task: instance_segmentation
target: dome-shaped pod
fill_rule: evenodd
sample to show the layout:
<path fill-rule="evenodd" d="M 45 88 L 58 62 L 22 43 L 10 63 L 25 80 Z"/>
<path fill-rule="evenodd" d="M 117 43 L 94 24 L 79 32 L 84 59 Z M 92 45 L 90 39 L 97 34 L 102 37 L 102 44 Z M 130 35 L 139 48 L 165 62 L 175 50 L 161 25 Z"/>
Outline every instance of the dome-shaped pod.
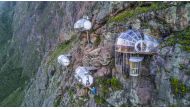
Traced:
<path fill-rule="evenodd" d="M 89 70 L 88 70 L 90 67 L 85 68 L 87 67 L 82 67 L 81 66 L 77 67 L 77 69 L 75 71 L 75 78 L 80 82 L 86 87 L 88 87 L 92 85 L 93 83 L 93 78 L 90 74 L 89 76 Z"/>
<path fill-rule="evenodd" d="M 75 74 L 80 75 L 82 75 L 89 74 L 89 70 L 88 70 L 84 67 L 83 67 L 80 66 L 76 68 L 75 73 Z"/>
<path fill-rule="evenodd" d="M 85 67 L 83 67 L 80 66 L 76 68 L 75 73 L 75 78 L 80 82 L 82 82 L 82 78 L 86 75 L 90 73 L 89 72 Z"/>
<path fill-rule="evenodd" d="M 138 76 L 140 73 L 141 67 L 141 63 L 143 59 L 143 57 L 130 57 L 129 61 L 130 67 L 130 71 L 129 75 L 132 76 Z"/>
<path fill-rule="evenodd" d="M 92 24 L 89 20 L 82 18 L 83 19 L 79 19 L 74 25 L 74 29 L 76 29 L 80 31 L 86 31 L 91 29 L 92 25 Z"/>
<path fill-rule="evenodd" d="M 68 66 L 70 63 L 70 61 L 68 57 L 64 55 L 60 55 L 59 57 L 58 55 L 58 63 L 64 66 Z"/>
<path fill-rule="evenodd" d="M 91 22 L 88 20 L 87 19 L 84 23 L 84 29 L 86 30 L 90 30 L 92 26 Z"/>
<path fill-rule="evenodd" d="M 123 52 L 121 51 L 126 52 L 133 52 L 135 51 L 134 47 L 135 49 L 135 43 L 138 41 L 143 39 L 142 34 L 141 35 L 140 31 L 131 29 L 132 30 L 129 30 L 125 32 L 121 33 L 117 39 L 116 44 L 116 51 Z"/>

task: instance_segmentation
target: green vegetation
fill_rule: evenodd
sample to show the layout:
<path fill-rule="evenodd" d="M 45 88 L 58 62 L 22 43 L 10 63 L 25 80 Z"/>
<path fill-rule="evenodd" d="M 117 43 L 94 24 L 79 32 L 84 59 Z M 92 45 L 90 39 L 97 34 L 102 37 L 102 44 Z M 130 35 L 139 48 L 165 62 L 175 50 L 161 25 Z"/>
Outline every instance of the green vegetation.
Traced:
<path fill-rule="evenodd" d="M 1 50 L 0 55 L 0 69 L 1 67 L 6 61 L 8 49 L 9 48 L 8 45 L 10 44 L 8 44 L 12 37 L 12 25 L 11 27 L 12 21 L 12 17 L 13 11 L 9 9 L 7 5 L 9 4 L 4 3 L 1 8 L 2 8 L 0 12 L 0 52 Z"/>
<path fill-rule="evenodd" d="M 13 56 L 7 60 L 5 64 L 1 67 L 0 74 L 0 101 L 2 100 L 10 94 L 13 92 L 11 91 L 13 91 L 19 87 L 24 87 L 25 83 L 25 82 L 27 79 L 27 78 L 22 76 L 22 74 L 23 68 L 20 66 L 18 54 L 14 54 L 14 56 Z"/>
<path fill-rule="evenodd" d="M 177 40 L 176 37 L 172 36 L 170 36 L 170 37 L 165 40 L 167 41 L 164 41 L 164 45 L 161 45 L 162 48 L 168 46 L 174 46 L 175 45 Z"/>
<path fill-rule="evenodd" d="M 101 39 L 100 36 L 97 36 L 97 37 L 94 43 L 95 47 L 96 47 L 101 43 Z"/>
<path fill-rule="evenodd" d="M 185 74 L 190 75 L 190 69 L 186 69 L 185 72 Z"/>
<path fill-rule="evenodd" d="M 4 11 L 1 12 L 0 10 L 0 48 L 4 46 L 3 45 L 7 43 L 9 39 L 10 40 L 12 37 L 12 25 L 11 27 L 12 21 L 12 17 L 13 11 L 9 9 L 6 5 L 5 3 L 5 5 L 2 10 Z"/>
<path fill-rule="evenodd" d="M 22 88 L 18 87 L 20 88 L 18 88 L 14 91 L 6 98 L 0 103 L 0 106 L 4 107 L 5 106 L 13 107 L 14 106 L 20 106 L 20 105 L 22 102 L 24 96 L 24 92 Z"/>
<path fill-rule="evenodd" d="M 169 46 L 173 46 L 178 43 L 178 44 L 182 45 L 179 47 L 188 52 L 190 52 L 190 45 L 189 47 L 190 43 L 190 27 L 185 28 L 187 29 L 177 32 L 175 32 L 173 37 L 169 37 L 164 43 L 166 44 L 161 47 Z"/>
<path fill-rule="evenodd" d="M 50 57 L 50 59 L 48 63 L 49 64 L 53 62 L 56 57 L 58 57 L 58 55 L 59 55 L 66 52 L 72 48 L 72 44 L 76 43 L 76 42 L 78 38 L 74 35 L 73 35 L 70 40 L 67 41 L 62 43 L 59 45 L 58 46 L 52 53 Z"/>
<path fill-rule="evenodd" d="M 82 84 L 78 83 L 77 86 L 80 90 L 83 86 Z"/>
<path fill-rule="evenodd" d="M 182 70 L 186 68 L 185 64 L 179 64 L 179 69 Z"/>
<path fill-rule="evenodd" d="M 188 91 L 189 93 L 189 89 L 185 86 L 185 84 L 181 82 L 176 78 L 171 78 L 170 83 L 171 83 L 171 87 L 174 95 L 179 97 L 183 97 Z"/>
<path fill-rule="evenodd" d="M 15 9 L 11 6 L 12 2 L 4 2 L 4 3 L 1 8 L 0 15 L 0 52 L 1 50 L 0 57 L 0 100 L 0 106 L 19 106 L 21 102 L 23 94 L 23 88 L 25 84 L 25 82 L 27 78 L 22 76 L 23 68 L 21 65 L 20 60 L 21 58 L 18 50 L 15 50 L 15 46 L 14 48 L 9 47 L 12 40 L 12 36 L 13 32 L 12 23 L 13 9 Z"/>
<path fill-rule="evenodd" d="M 122 107 L 129 107 L 129 105 L 125 103 L 120 106 Z"/>
<path fill-rule="evenodd" d="M 39 4 L 37 8 L 37 9 L 41 16 L 40 18 L 40 22 L 38 23 L 37 30 L 40 32 L 44 32 L 44 31 L 51 23 L 52 18 L 50 16 L 51 14 L 48 10 L 48 8 L 50 8 L 48 3 L 46 2 L 42 2 L 44 1 L 40 2 L 39 3 Z M 54 12 L 53 14 L 55 14 Z M 50 31 L 49 33 L 51 33 Z"/>
<path fill-rule="evenodd" d="M 58 107 L 60 104 L 62 98 L 60 97 L 62 96 L 58 96 L 53 103 L 54 108 L 55 107 Z"/>
<path fill-rule="evenodd" d="M 94 96 L 95 102 L 100 105 L 101 104 L 105 104 L 106 102 L 102 97 L 98 96 Z"/>
<path fill-rule="evenodd" d="M 73 106 L 76 107 L 83 107 L 86 102 L 87 101 L 85 101 L 82 99 L 77 99 L 74 104 Z M 82 97 L 80 98 L 84 98 L 86 97 Z"/>
<path fill-rule="evenodd" d="M 112 77 L 112 79 L 108 80 L 108 83 L 110 83 L 112 88 L 115 90 L 117 90 L 122 89 L 122 85 L 119 80 L 115 77 Z"/>
<path fill-rule="evenodd" d="M 96 86 L 100 86 L 102 95 L 104 97 L 108 96 L 106 95 L 109 94 L 109 88 L 111 88 L 113 90 L 119 90 L 123 88 L 123 87 L 119 80 L 116 78 L 115 77 L 109 78 L 101 77 L 103 78 L 97 78 L 96 81 Z"/>
<path fill-rule="evenodd" d="M 190 27 L 187 28 L 187 29 L 178 35 L 177 42 L 182 45 L 181 48 L 186 51 L 190 52 L 190 45 L 189 47 L 190 43 Z"/>
<path fill-rule="evenodd" d="M 158 2 L 155 2 L 150 5 L 151 6 L 145 7 L 137 7 L 134 9 L 129 9 L 121 13 L 116 16 L 112 17 L 109 21 L 110 22 L 121 22 L 125 20 L 126 18 L 130 18 L 136 16 L 140 14 L 149 12 L 150 11 L 154 11 L 162 9 L 169 7 L 168 6 L 162 3 Z"/>

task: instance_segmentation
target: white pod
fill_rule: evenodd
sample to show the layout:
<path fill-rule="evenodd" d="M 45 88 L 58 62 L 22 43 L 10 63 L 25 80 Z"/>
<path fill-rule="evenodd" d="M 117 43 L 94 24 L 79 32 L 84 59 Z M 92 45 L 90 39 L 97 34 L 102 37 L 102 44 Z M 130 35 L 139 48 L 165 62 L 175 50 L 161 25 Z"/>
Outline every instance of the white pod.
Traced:
<path fill-rule="evenodd" d="M 82 83 L 83 86 L 88 87 L 92 85 L 93 83 L 93 78 L 90 74 L 89 76 L 89 69 L 88 71 L 86 67 L 79 67 L 81 66 L 77 67 L 77 69 L 75 71 L 75 77 L 78 81 Z"/>
<path fill-rule="evenodd" d="M 82 67 L 80 66 L 76 68 L 75 73 L 77 75 L 84 75 L 89 73 L 89 71 L 84 67 Z"/>
<path fill-rule="evenodd" d="M 83 19 L 79 19 L 74 25 L 74 29 L 79 29 L 77 30 L 83 31 L 90 30 L 92 28 L 92 24 L 89 20 L 82 18 Z"/>
<path fill-rule="evenodd" d="M 91 22 L 88 20 L 87 19 L 84 23 L 84 29 L 86 30 L 90 30 L 92 26 Z"/>
<path fill-rule="evenodd" d="M 64 66 L 68 66 L 70 63 L 70 61 L 68 57 L 64 55 L 60 55 L 58 58 L 58 63 Z"/>

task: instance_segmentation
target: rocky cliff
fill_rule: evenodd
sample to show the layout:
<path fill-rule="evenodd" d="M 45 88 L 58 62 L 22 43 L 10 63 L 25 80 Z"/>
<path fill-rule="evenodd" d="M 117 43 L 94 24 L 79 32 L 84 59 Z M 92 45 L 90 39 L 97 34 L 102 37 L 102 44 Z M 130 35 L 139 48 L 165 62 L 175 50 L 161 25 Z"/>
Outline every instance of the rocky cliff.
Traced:
<path fill-rule="evenodd" d="M 0 96 L 1 106 L 189 106 L 190 104 L 190 39 L 190 2 L 121 2 L 116 2 L 1 2 L 0 7 L 3 11 L 0 12 L 0 52 Z M 160 42 L 158 54 L 154 56 L 146 56 L 142 66 L 141 74 L 136 78 L 131 77 L 127 73 L 119 73 L 114 63 L 114 43 L 120 32 L 128 30 L 130 28 L 140 29 L 145 33 L 157 38 Z M 74 69 L 79 66 L 95 66 L 99 70 L 91 72 L 95 80 L 94 86 L 97 88 L 97 96 L 93 95 L 83 88 L 74 77 Z M 84 15 L 88 15 L 94 26 L 89 33 L 92 44 L 92 47 L 88 47 L 86 39 L 86 33 L 81 33 L 74 30 L 73 26 L 76 21 Z M 60 66 L 57 61 L 57 57 L 61 54 L 66 54 L 70 53 L 72 57 L 70 66 L 66 67 Z"/>

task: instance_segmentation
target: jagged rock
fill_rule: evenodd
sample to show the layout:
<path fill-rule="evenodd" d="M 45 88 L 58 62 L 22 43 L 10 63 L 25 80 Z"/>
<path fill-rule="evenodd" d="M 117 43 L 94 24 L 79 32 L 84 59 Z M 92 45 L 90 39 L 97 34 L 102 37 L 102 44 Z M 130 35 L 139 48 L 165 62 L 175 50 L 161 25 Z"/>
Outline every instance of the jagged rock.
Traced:
<path fill-rule="evenodd" d="M 92 43 L 96 43 L 95 42 L 97 39 L 98 35 L 94 34 L 91 34 L 90 36 L 90 40 Z"/>
<path fill-rule="evenodd" d="M 105 38 L 105 40 L 111 40 L 112 38 L 112 33 L 108 32 L 109 33 L 104 34 Z"/>
<path fill-rule="evenodd" d="M 104 3 L 106 4 L 100 8 L 101 12 L 100 10 L 98 14 L 96 17 L 96 22 L 98 23 L 102 23 L 107 19 L 105 19 L 109 14 L 111 12 L 110 7 L 110 2 L 106 2 L 108 3 Z"/>
<path fill-rule="evenodd" d="M 131 24 L 132 24 L 132 28 L 139 29 L 140 29 L 141 25 L 141 23 L 139 19 L 134 19 L 136 20 L 133 20 Z"/>
<path fill-rule="evenodd" d="M 102 65 L 99 60 L 98 57 L 96 58 L 91 58 L 90 65 L 92 65 L 96 67 L 101 67 Z"/>
<path fill-rule="evenodd" d="M 88 55 L 94 56 L 98 56 L 100 52 L 101 48 L 97 48 L 93 50 L 88 53 Z"/>
<path fill-rule="evenodd" d="M 137 94 L 137 91 L 135 89 L 131 89 L 130 92 L 129 99 L 130 103 L 134 106 L 138 106 L 140 102 L 139 98 Z"/>
<path fill-rule="evenodd" d="M 120 90 L 118 91 L 117 91 L 110 93 L 110 98 L 107 98 L 106 101 L 111 104 L 117 107 L 120 106 L 124 105 L 122 104 L 127 104 L 127 95 L 125 91 L 124 90 Z"/>
<path fill-rule="evenodd" d="M 90 64 L 90 59 L 91 61 L 90 57 L 86 56 L 84 56 L 82 60 L 82 64 L 85 66 L 89 66 Z"/>
<path fill-rule="evenodd" d="M 103 47 L 105 48 L 101 48 L 100 59 L 100 63 L 103 65 L 108 65 L 111 61 L 111 57 L 110 48 L 109 48 Z"/>
<path fill-rule="evenodd" d="M 98 69 L 98 71 L 93 75 L 96 77 L 102 77 L 109 74 L 110 73 L 111 73 L 108 68 L 104 67 L 100 68 L 102 69 Z"/>
<path fill-rule="evenodd" d="M 140 100 L 140 104 L 145 105 L 146 105 L 150 104 L 152 96 L 151 98 L 151 90 L 153 89 L 147 88 L 138 88 L 137 93 Z"/>
<path fill-rule="evenodd" d="M 123 87 L 129 88 L 129 92 L 130 90 L 129 95 L 130 93 L 129 98 L 129 100 L 132 106 L 149 106 L 149 103 L 150 105 L 153 98 L 153 96 L 151 95 L 155 94 L 154 91 L 154 87 L 153 87 L 154 85 L 150 80 L 149 78 L 148 80 L 146 75 L 142 75 L 139 77 L 130 77 L 130 84 L 127 85 L 127 84 Z M 144 73 L 146 72 L 141 72 Z M 126 80 L 125 82 L 127 82 Z"/>

